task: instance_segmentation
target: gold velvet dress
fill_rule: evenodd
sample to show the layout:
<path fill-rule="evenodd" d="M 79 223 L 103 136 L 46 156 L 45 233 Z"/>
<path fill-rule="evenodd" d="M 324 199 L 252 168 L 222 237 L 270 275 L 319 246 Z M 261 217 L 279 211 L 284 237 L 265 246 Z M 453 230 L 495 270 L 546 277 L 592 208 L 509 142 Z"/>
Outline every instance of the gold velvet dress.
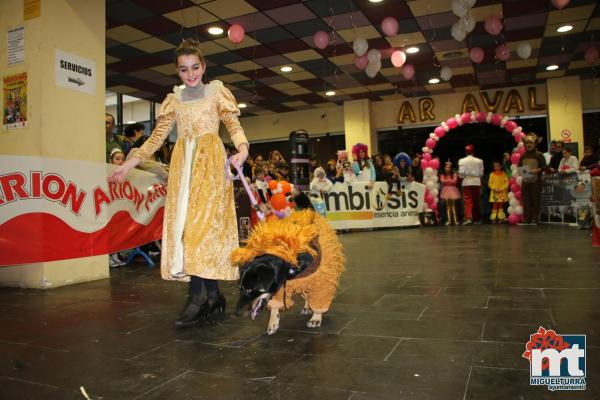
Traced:
<path fill-rule="evenodd" d="M 205 96 L 201 99 L 183 102 L 180 87 L 174 87 L 174 93 L 169 94 L 161 105 L 155 129 L 136 156 L 143 160 L 150 157 L 163 143 L 176 121 L 178 138 L 174 148 L 169 169 L 168 188 L 164 217 L 162 241 L 161 272 L 163 279 L 188 281 L 191 275 L 209 279 L 238 280 L 238 269 L 231 266 L 231 252 L 239 246 L 232 182 L 226 179 L 225 172 L 226 151 L 218 134 L 220 120 L 224 123 L 236 148 L 247 140 L 238 119 L 240 113 L 235 99 L 229 90 L 219 81 L 213 81 L 205 86 Z"/>

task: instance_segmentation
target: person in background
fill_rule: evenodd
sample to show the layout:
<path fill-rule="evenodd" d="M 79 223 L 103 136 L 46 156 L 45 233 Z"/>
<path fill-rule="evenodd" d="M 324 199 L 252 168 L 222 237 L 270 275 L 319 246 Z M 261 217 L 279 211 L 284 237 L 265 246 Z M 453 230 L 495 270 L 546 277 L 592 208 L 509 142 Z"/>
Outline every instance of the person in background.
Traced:
<path fill-rule="evenodd" d="M 325 169 L 327 179 L 328 179 L 333 183 L 337 182 L 338 180 L 338 172 L 336 160 L 332 158 L 328 160 L 326 166 L 326 171 Z M 341 170 L 339 173 L 341 177 Z"/>
<path fill-rule="evenodd" d="M 265 204 L 269 201 L 267 199 L 268 189 L 268 182 L 265 176 L 265 172 L 263 168 L 257 165 L 254 169 L 254 185 L 262 203 Z"/>
<path fill-rule="evenodd" d="M 493 170 L 490 174 L 488 184 L 490 191 L 489 203 L 492 203 L 492 211 L 489 219 L 494 223 L 501 223 L 505 222 L 506 216 L 504 212 L 504 205 L 508 200 L 508 195 L 509 179 L 500 162 L 496 161 L 493 164 Z"/>
<path fill-rule="evenodd" d="M 393 190 L 393 184 L 395 183 L 397 186 L 396 194 L 399 196 L 402 190 L 402 184 L 400 178 L 399 169 L 394 165 L 390 156 L 386 154 L 383 157 L 383 164 L 381 168 L 381 177 L 386 181 L 388 186 L 387 197 L 391 198 Z"/>
<path fill-rule="evenodd" d="M 118 148 L 114 148 L 111 152 L 109 160 L 110 164 L 121 166 L 125 161 L 125 157 L 122 151 Z M 113 253 L 109 255 L 109 268 L 116 268 L 122 266 L 127 264 L 120 259 L 118 253 Z"/>
<path fill-rule="evenodd" d="M 383 170 L 384 160 L 384 156 L 380 153 L 379 153 L 373 156 L 373 162 L 375 169 L 376 177 L 376 181 L 386 181 L 386 179 L 384 176 Z"/>
<path fill-rule="evenodd" d="M 421 159 L 419 156 L 415 155 L 412 160 L 411 171 L 411 175 L 414 181 L 420 183 L 424 182 L 423 181 L 423 171 L 421 167 Z"/>
<path fill-rule="evenodd" d="M 400 192 L 403 187 L 409 182 L 413 180 L 411 164 L 410 166 L 408 162 L 412 162 L 410 158 L 401 157 L 397 160 L 398 164 L 397 168 L 397 172 L 399 183 L 398 191 Z"/>
<path fill-rule="evenodd" d="M 584 156 L 580 163 L 579 170 L 581 171 L 594 169 L 598 165 L 599 161 L 598 156 L 594 152 L 592 146 L 584 146 Z"/>
<path fill-rule="evenodd" d="M 106 142 L 106 162 L 110 162 L 110 158 L 112 150 L 116 148 L 123 152 L 121 141 L 122 141 L 118 136 L 113 134 L 113 132 L 115 125 L 115 121 L 114 116 L 108 113 L 105 113 Z"/>
<path fill-rule="evenodd" d="M 319 166 L 316 154 L 311 154 L 309 157 L 309 177 L 311 181 L 314 177 L 314 172 L 317 167 L 319 167 Z"/>
<path fill-rule="evenodd" d="M 278 163 L 279 162 L 284 162 L 285 164 L 285 160 L 281 154 L 278 150 L 272 150 L 269 155 L 269 159 L 268 162 L 274 164 Z"/>
<path fill-rule="evenodd" d="M 560 164 L 561 159 L 563 158 L 563 154 L 564 144 L 562 141 L 556 141 L 553 155 L 552 155 L 550 160 L 549 167 L 550 167 L 552 172 L 558 172 Z"/>
<path fill-rule="evenodd" d="M 125 156 L 127 156 L 129 152 L 136 142 L 138 140 L 144 135 L 144 125 L 138 123 L 134 123 L 126 126 L 124 130 L 124 141 L 122 142 L 122 146 Z"/>
<path fill-rule="evenodd" d="M 289 168 L 288 166 L 285 162 L 281 161 L 280 162 L 276 164 L 276 169 L 277 171 L 276 176 L 277 180 L 282 181 L 289 181 Z"/>
<path fill-rule="evenodd" d="M 160 149 L 149 157 L 137 164 L 135 168 L 149 172 L 154 174 L 158 176 L 163 182 L 167 182 L 168 178 L 168 170 L 169 170 L 167 165 L 159 161 L 158 156 L 162 149 Z M 141 136 L 132 146 L 125 160 L 128 161 L 137 156 L 140 149 L 149 137 L 147 136 Z"/>
<path fill-rule="evenodd" d="M 558 170 L 560 174 L 564 174 L 577 172 L 579 168 L 579 162 L 577 157 L 573 156 L 571 150 L 568 148 L 564 148 L 562 152 L 563 157 L 560 161 Z"/>
<path fill-rule="evenodd" d="M 541 139 L 534 133 L 529 133 L 524 140 L 526 152 L 521 156 L 518 166 L 521 167 L 525 166 L 529 168 L 529 173 L 523 176 L 521 188 L 522 191 L 523 225 L 537 225 L 540 211 L 542 184 L 542 172 L 546 167 L 546 163 L 545 158 L 541 152 L 537 151 L 537 145 Z"/>
<path fill-rule="evenodd" d="M 463 225 L 468 225 L 474 222 L 479 222 L 480 218 L 480 202 L 481 178 L 484 174 L 484 170 L 483 161 L 473 155 L 474 151 L 474 146 L 470 144 L 465 147 L 466 157 L 459 159 L 459 175 L 462 179 L 462 183 L 464 203 L 464 218 Z"/>
<path fill-rule="evenodd" d="M 368 155 L 368 147 L 366 144 L 358 143 L 353 146 L 352 151 L 354 161 L 352 164 L 352 168 L 356 176 L 356 182 L 368 182 L 368 188 L 372 190 L 376 178 L 375 169 L 373 164 Z"/>
<path fill-rule="evenodd" d="M 357 181 L 357 178 L 350 161 L 345 161 L 342 165 L 342 182 L 346 183 L 351 184 Z"/>
<path fill-rule="evenodd" d="M 320 196 L 330 191 L 333 187 L 333 183 L 326 177 L 326 173 L 322 167 L 317 167 L 314 173 L 314 177 L 310 184 L 310 190 L 312 194 L 316 194 Z"/>
<path fill-rule="evenodd" d="M 459 221 L 457 216 L 456 203 L 461 197 L 460 192 L 458 189 L 458 176 L 452 167 L 452 163 L 448 160 L 444 166 L 443 173 L 440 174 L 440 182 L 442 186 L 442 190 L 439 197 L 444 201 L 446 207 L 447 217 L 446 226 L 451 225 L 458 225 Z"/>
<path fill-rule="evenodd" d="M 502 168 L 507 175 L 509 179 L 510 179 L 512 175 L 512 171 L 511 167 L 512 163 L 511 158 L 511 154 L 508 152 L 504 152 L 503 155 Z"/>
<path fill-rule="evenodd" d="M 550 162 L 552 157 L 556 152 L 556 146 L 557 142 L 556 140 L 552 140 L 550 143 L 550 146 L 547 152 L 542 154 L 545 158 L 547 166 L 548 165 L 550 165 Z"/>

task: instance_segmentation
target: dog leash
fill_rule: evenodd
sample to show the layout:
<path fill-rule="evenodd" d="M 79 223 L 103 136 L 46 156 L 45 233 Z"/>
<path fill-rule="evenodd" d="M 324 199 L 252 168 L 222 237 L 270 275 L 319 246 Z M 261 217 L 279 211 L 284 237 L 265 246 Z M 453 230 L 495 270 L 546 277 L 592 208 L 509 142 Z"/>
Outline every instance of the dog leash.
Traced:
<path fill-rule="evenodd" d="M 263 213 L 258 206 L 258 203 L 243 173 L 242 166 L 232 163 L 233 156 L 228 158 L 225 164 L 225 172 L 226 178 L 233 181 L 236 180 L 241 180 L 244 187 L 250 199 L 252 205 L 255 209 L 258 217 L 262 222 L 265 218 Z M 231 165 L 233 165 L 237 171 L 237 175 L 232 174 L 231 169 Z"/>

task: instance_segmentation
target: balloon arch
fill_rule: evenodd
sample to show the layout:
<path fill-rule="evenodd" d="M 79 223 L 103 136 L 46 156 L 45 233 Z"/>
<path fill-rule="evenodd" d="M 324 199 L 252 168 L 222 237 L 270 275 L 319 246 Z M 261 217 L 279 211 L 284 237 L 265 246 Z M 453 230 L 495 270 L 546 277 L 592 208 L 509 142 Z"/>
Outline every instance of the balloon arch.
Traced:
<path fill-rule="evenodd" d="M 435 128 L 426 141 L 422 149 L 423 154 L 421 166 L 424 171 L 424 177 L 423 182 L 426 186 L 425 199 L 428 211 L 437 212 L 438 196 L 439 192 L 437 188 L 438 178 L 436 171 L 440 166 L 439 159 L 431 157 L 438 141 L 450 131 L 467 123 L 489 123 L 502 128 L 512 134 L 517 144 L 511 157 L 511 167 L 512 175 L 510 179 L 509 206 L 508 211 L 509 215 L 508 220 L 512 225 L 521 221 L 523 212 L 521 201 L 522 196 L 521 191 L 522 178 L 518 172 L 518 165 L 520 158 L 525 151 L 523 140 L 525 136 L 522 127 L 518 126 L 516 122 L 501 114 L 497 114 L 473 111 L 455 115 Z"/>

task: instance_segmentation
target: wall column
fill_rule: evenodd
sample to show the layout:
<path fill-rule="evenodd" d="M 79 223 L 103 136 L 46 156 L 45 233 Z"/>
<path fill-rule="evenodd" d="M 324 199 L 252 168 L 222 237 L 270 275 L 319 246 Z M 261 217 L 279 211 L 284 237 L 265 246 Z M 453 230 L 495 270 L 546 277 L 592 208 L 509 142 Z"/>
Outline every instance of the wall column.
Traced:
<path fill-rule="evenodd" d="M 20 0 L 1 0 L 0 5 L 0 26 L 3 37 L 0 41 L 0 77 L 27 72 L 28 119 L 26 128 L 10 130 L 0 129 L 0 154 L 44 157 L 105 162 L 105 130 L 104 125 L 105 91 L 105 1 L 42 0 L 40 13 L 27 20 L 24 19 L 24 6 L 27 2 Z M 6 267 L 0 266 L 0 285 L 36 288 L 48 288 L 105 278 L 109 276 L 107 255 L 79 259 Z M 84 93 L 55 85 L 55 59 L 56 49 L 93 61 L 96 66 L 96 86 L 92 94 Z M 25 61 L 8 67 L 6 33 L 10 28 L 25 26 Z"/>
<path fill-rule="evenodd" d="M 583 129 L 582 106 L 581 85 L 579 76 L 571 76 L 561 78 L 547 79 L 547 90 L 548 118 L 549 131 L 551 140 L 565 140 L 566 131 L 570 131 L 570 141 L 579 145 L 579 157 L 583 152 Z M 561 134 L 564 130 L 565 134 Z"/>
<path fill-rule="evenodd" d="M 373 111 L 370 99 L 361 99 L 344 102 L 344 118 L 345 140 L 346 149 L 350 153 L 353 145 L 359 142 L 369 145 L 369 155 L 377 154 L 377 138 L 373 118 Z"/>

